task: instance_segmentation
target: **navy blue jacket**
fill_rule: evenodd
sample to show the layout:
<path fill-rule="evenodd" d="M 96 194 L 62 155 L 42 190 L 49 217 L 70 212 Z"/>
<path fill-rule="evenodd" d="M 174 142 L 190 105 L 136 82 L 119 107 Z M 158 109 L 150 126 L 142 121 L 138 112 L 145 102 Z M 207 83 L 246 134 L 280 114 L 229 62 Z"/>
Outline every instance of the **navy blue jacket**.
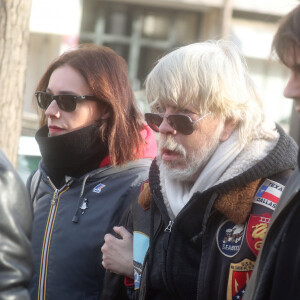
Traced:
<path fill-rule="evenodd" d="M 37 300 L 45 299 L 50 300 L 95 300 L 99 298 L 102 288 L 104 273 L 104 269 L 101 264 L 102 258 L 101 247 L 104 242 L 104 235 L 112 231 L 112 227 L 118 224 L 122 214 L 131 201 L 139 192 L 141 183 L 147 178 L 150 164 L 152 160 L 146 158 L 131 162 L 121 167 L 114 168 L 110 166 L 97 169 L 79 178 L 70 178 L 62 188 L 57 189 L 40 165 L 38 173 L 42 174 L 39 183 L 37 174 L 31 185 L 33 187 L 37 186 L 37 192 L 34 198 L 34 222 L 32 238 L 32 244 L 34 256 L 35 272 L 30 287 L 31 298 Z"/>

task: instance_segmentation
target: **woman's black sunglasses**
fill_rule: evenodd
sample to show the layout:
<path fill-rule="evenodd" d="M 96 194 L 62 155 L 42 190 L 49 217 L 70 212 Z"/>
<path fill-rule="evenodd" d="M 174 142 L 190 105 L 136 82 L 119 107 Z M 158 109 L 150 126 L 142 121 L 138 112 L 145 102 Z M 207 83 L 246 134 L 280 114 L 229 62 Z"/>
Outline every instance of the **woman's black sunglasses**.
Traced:
<path fill-rule="evenodd" d="M 146 113 L 145 115 L 145 119 L 148 124 L 150 128 L 156 132 L 159 132 L 159 127 L 163 121 L 164 117 L 166 117 L 169 125 L 178 132 L 185 135 L 189 135 L 193 133 L 194 129 L 194 124 L 199 121 L 211 113 L 208 113 L 198 119 L 194 121 L 187 115 L 179 114 L 174 114 L 152 113 Z"/>
<path fill-rule="evenodd" d="M 53 100 L 56 100 L 56 102 L 59 108 L 64 111 L 68 112 L 72 112 L 76 109 L 77 101 L 80 100 L 87 100 L 96 101 L 99 99 L 95 96 L 91 95 L 87 95 L 79 96 L 63 94 L 59 95 L 53 95 L 49 93 L 45 92 L 36 92 L 35 95 L 36 96 L 39 107 L 45 110 L 47 109 Z"/>

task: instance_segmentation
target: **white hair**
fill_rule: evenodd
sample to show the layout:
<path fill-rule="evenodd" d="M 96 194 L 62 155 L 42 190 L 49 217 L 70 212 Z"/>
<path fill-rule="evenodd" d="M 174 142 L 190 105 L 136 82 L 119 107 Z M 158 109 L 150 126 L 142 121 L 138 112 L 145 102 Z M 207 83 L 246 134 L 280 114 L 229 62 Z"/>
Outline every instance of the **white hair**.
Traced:
<path fill-rule="evenodd" d="M 157 106 L 163 106 L 170 101 L 180 109 L 190 105 L 198 112 L 202 114 L 209 112 L 223 119 L 233 119 L 238 121 L 239 139 L 241 143 L 247 142 L 256 132 L 256 128 L 264 119 L 263 107 L 262 102 L 256 91 L 254 84 L 248 73 L 246 62 L 239 52 L 236 46 L 231 42 L 223 40 L 211 40 L 206 42 L 190 44 L 177 49 L 160 59 L 148 76 L 145 83 L 146 87 L 146 95 L 152 111 L 155 111 Z"/>

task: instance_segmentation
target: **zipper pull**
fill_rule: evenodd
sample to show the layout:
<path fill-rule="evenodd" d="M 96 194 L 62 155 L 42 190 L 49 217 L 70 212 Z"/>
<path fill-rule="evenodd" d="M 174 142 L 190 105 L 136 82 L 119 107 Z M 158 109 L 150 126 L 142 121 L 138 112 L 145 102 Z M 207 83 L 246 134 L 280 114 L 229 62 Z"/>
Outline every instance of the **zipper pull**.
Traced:
<path fill-rule="evenodd" d="M 164 232 L 166 232 L 170 233 L 173 225 L 173 223 L 175 222 L 170 220 L 168 225 L 167 226 L 164 230 Z"/>
<path fill-rule="evenodd" d="M 54 193 L 53 198 L 51 200 L 51 205 L 55 205 L 57 201 L 58 197 L 58 190 L 56 189 Z"/>
<path fill-rule="evenodd" d="M 163 245 L 164 248 L 167 252 L 170 237 L 172 228 L 174 221 L 172 221 L 170 220 L 168 225 L 167 226 L 164 230 L 164 232 L 166 232 L 165 236 L 164 234 Z"/>

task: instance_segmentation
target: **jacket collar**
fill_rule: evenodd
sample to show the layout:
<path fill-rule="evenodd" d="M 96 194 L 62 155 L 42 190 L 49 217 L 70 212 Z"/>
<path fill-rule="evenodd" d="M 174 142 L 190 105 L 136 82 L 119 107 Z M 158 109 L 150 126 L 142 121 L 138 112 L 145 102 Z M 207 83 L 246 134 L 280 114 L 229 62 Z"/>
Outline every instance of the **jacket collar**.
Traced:
<path fill-rule="evenodd" d="M 144 148 L 139 158 L 150 158 L 154 159 L 156 155 L 157 151 L 157 145 L 154 133 L 153 132 L 148 125 L 145 125 L 145 129 L 141 131 L 141 134 L 145 141 L 145 143 Z M 99 168 L 101 168 L 107 166 L 111 164 L 110 157 L 108 156 L 106 156 L 101 162 L 99 166 Z"/>
<path fill-rule="evenodd" d="M 253 199 L 261 181 L 260 179 L 249 183 L 243 187 L 236 188 L 224 194 L 215 201 L 214 207 L 224 215 L 231 221 L 236 224 L 240 224 L 245 222 L 250 213 L 253 203 Z"/>

